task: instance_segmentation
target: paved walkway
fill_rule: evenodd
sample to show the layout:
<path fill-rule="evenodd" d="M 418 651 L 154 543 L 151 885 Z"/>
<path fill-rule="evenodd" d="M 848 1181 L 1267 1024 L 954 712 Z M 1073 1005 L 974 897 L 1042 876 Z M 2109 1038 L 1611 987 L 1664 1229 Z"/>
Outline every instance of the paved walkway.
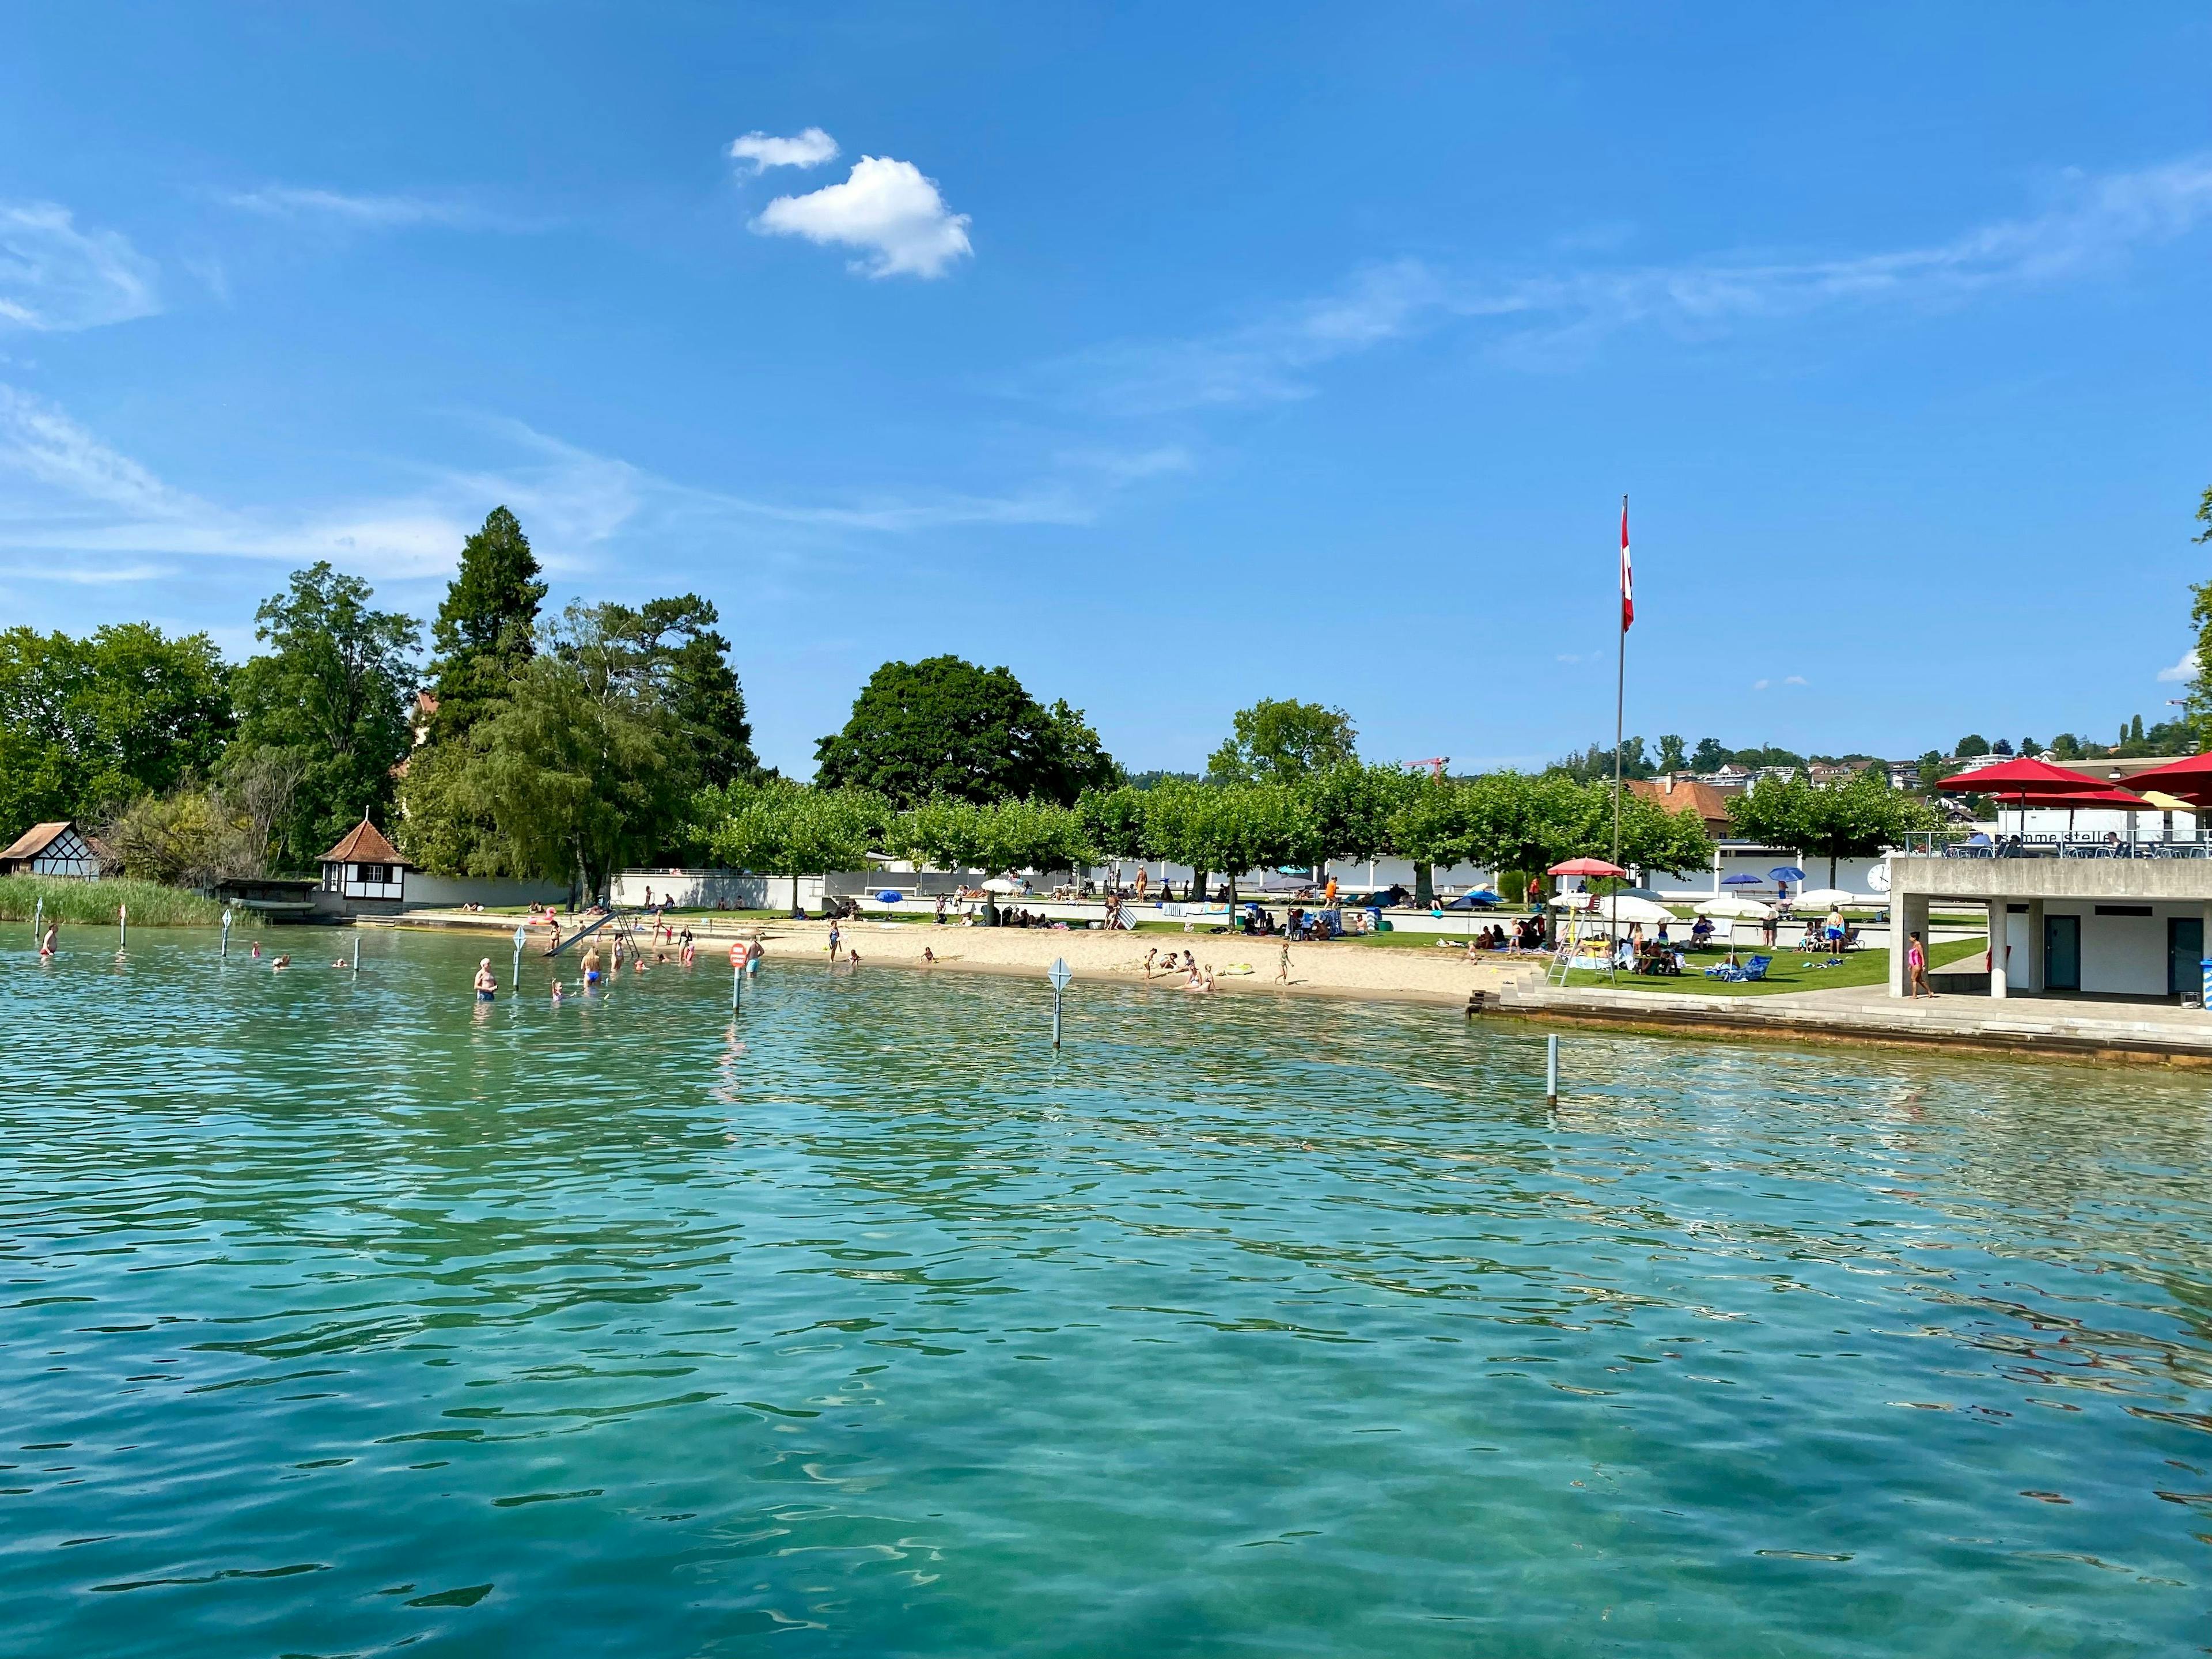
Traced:
<path fill-rule="evenodd" d="M 1894 1000 L 1882 985 L 1745 997 L 1541 986 L 1516 988 L 1502 998 L 1498 1012 L 1572 1023 L 1762 1036 L 1803 1041 L 1867 1041 L 2051 1055 L 2134 1059 L 2188 1065 L 2212 1065 L 2212 1013 L 2167 1005 L 2016 994 L 1999 1001 L 1970 994 Z"/>

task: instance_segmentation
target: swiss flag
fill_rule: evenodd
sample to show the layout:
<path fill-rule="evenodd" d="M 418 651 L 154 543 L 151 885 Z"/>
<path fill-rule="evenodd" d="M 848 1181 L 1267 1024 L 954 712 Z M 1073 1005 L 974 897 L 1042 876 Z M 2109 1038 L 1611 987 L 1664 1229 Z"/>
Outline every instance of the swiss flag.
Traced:
<path fill-rule="evenodd" d="M 1624 633 L 1633 624 L 1634 607 L 1626 497 L 1624 496 L 1620 528 L 1620 573 L 1621 629 Z"/>

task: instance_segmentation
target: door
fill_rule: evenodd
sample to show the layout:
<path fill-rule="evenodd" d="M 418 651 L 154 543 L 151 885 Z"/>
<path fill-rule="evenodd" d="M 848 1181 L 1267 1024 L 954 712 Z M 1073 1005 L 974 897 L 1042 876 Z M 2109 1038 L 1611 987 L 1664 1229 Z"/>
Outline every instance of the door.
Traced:
<path fill-rule="evenodd" d="M 2173 917 L 2168 921 L 2168 995 L 2198 994 L 2203 984 L 2203 931 L 2202 917 Z"/>
<path fill-rule="evenodd" d="M 2045 918 L 2045 986 L 2050 992 L 2080 990 L 2080 917 L 2072 915 L 2047 915 Z"/>

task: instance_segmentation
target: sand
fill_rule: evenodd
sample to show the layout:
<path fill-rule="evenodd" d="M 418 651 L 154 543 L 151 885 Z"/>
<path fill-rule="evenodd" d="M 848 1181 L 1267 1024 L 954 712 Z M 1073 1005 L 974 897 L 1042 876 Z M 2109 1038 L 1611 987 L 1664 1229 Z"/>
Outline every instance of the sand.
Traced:
<path fill-rule="evenodd" d="M 1491 993 L 1541 976 L 1538 958 L 1498 955 L 1471 962 L 1460 946 L 1383 947 L 1349 941 L 1291 945 L 1288 985 L 1276 982 L 1282 940 L 1221 934 L 996 928 L 873 921 L 866 918 L 839 923 L 841 950 L 858 950 L 863 973 L 878 968 L 1042 976 L 1054 958 L 1064 958 L 1078 977 L 1145 983 L 1145 955 L 1192 951 L 1200 964 L 1214 968 L 1218 994 L 1322 995 L 1463 1006 L 1477 988 Z M 726 953 L 726 939 L 760 933 L 766 952 L 764 969 L 781 961 L 825 962 L 829 924 L 818 921 L 745 921 L 694 916 L 672 920 L 672 926 L 692 927 L 703 960 Z M 480 927 L 512 933 L 516 918 L 448 912 L 415 912 L 395 925 Z M 1153 984 L 1179 989 L 1183 976 L 1155 968 Z M 938 957 L 933 969 L 922 961 L 925 947 Z"/>

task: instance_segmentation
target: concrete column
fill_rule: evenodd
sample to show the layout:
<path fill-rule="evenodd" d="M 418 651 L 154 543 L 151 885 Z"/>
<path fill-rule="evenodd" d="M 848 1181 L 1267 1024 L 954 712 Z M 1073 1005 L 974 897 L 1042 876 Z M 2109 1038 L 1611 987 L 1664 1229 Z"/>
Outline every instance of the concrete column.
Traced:
<path fill-rule="evenodd" d="M 2025 942 L 2027 990 L 2031 994 L 2043 994 L 2047 988 L 2046 937 L 2045 904 L 2041 899 L 2030 899 L 2026 919 L 2027 937 Z"/>
<path fill-rule="evenodd" d="M 2205 958 L 2212 958 L 2212 901 L 2207 901 L 2203 906 L 2203 939 Z"/>
<path fill-rule="evenodd" d="M 2008 937 L 2008 915 L 2007 903 L 2003 899 L 1992 899 L 1987 903 L 1990 970 L 1990 995 L 1994 999 L 2005 999 L 2008 994 L 2008 975 L 2007 970 Z"/>
<path fill-rule="evenodd" d="M 1928 941 L 1929 898 L 1921 895 L 1893 896 L 1891 902 L 1891 943 L 1889 969 L 1889 988 L 1892 997 L 1905 997 L 1909 988 L 1909 971 L 1905 960 L 1910 933 L 1918 931 L 1924 946 Z"/>

